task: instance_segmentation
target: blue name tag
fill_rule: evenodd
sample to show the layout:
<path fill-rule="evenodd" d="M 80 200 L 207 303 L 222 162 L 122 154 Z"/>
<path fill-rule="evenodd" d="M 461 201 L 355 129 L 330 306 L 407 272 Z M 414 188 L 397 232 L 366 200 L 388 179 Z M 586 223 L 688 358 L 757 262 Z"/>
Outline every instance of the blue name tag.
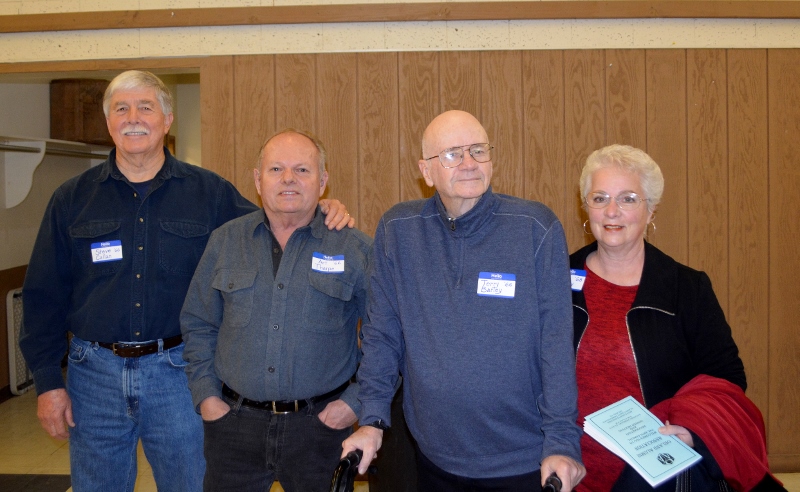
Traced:
<path fill-rule="evenodd" d="M 93 263 L 97 263 L 113 261 L 118 261 L 123 258 L 122 253 L 121 240 L 115 240 L 113 241 L 94 243 L 91 244 L 91 254 Z"/>
<path fill-rule="evenodd" d="M 586 277 L 587 273 L 585 270 L 570 269 L 571 285 L 572 291 L 581 291 L 585 282 Z"/>
<path fill-rule="evenodd" d="M 312 255 L 312 270 L 323 273 L 344 273 L 345 259 L 344 255 L 329 256 L 315 251 Z"/>
<path fill-rule="evenodd" d="M 508 298 L 514 298 L 515 294 L 515 288 L 516 278 L 515 274 L 505 273 L 480 272 L 477 287 L 477 295 L 482 296 Z"/>

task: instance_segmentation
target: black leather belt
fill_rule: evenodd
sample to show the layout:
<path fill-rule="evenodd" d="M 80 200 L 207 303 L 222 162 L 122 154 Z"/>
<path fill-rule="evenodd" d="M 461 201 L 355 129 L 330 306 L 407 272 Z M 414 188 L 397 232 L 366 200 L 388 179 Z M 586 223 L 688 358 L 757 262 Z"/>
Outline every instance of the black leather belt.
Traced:
<path fill-rule="evenodd" d="M 138 357 L 152 354 L 158 352 L 158 341 L 150 341 L 141 343 L 135 342 L 119 342 L 115 343 L 95 342 L 101 347 L 111 350 L 113 354 L 123 358 Z M 163 350 L 174 348 L 182 343 L 182 336 L 178 335 L 170 338 L 163 339 Z"/>
<path fill-rule="evenodd" d="M 241 398 L 241 405 L 249 407 L 264 410 L 279 414 L 296 412 L 305 408 L 310 403 L 314 403 L 328 399 L 343 393 L 349 384 L 349 380 L 333 390 L 324 394 L 301 400 L 271 401 L 256 401 L 245 398 Z M 223 395 L 235 401 L 239 401 L 241 395 L 223 383 L 222 391 Z"/>

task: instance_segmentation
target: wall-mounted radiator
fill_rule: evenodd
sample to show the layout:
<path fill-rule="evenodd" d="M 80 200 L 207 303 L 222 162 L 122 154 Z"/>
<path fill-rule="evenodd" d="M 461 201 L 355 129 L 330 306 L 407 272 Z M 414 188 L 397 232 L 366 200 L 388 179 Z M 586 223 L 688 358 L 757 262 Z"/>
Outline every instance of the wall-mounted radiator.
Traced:
<path fill-rule="evenodd" d="M 9 364 L 9 383 L 12 394 L 16 395 L 20 395 L 33 388 L 33 376 L 26 363 L 19 348 L 19 338 L 22 325 L 23 310 L 22 309 L 22 289 L 18 288 L 8 292 L 7 299 L 7 321 Z"/>

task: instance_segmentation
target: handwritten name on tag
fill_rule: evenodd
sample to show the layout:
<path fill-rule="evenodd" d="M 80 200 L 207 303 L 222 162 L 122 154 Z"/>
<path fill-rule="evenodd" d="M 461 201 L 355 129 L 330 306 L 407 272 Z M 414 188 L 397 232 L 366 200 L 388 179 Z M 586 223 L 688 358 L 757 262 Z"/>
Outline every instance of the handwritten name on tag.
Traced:
<path fill-rule="evenodd" d="M 570 269 L 571 287 L 573 291 L 582 291 L 587 275 L 586 270 Z"/>
<path fill-rule="evenodd" d="M 477 287 L 477 294 L 480 296 L 508 298 L 514 298 L 515 294 L 515 290 L 516 278 L 515 274 L 505 273 L 480 272 Z"/>
<path fill-rule="evenodd" d="M 91 254 L 93 263 L 97 263 L 113 261 L 120 261 L 123 257 L 122 253 L 121 240 L 115 240 L 113 241 L 94 243 L 91 244 Z"/>
<path fill-rule="evenodd" d="M 344 273 L 345 259 L 344 255 L 329 256 L 315 251 L 312 255 L 312 270 L 323 273 Z"/>

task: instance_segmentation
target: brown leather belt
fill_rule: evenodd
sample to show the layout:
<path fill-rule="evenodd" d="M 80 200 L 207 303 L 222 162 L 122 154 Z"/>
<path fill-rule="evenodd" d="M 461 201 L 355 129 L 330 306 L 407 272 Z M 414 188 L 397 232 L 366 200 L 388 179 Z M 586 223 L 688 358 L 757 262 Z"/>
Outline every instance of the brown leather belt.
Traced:
<path fill-rule="evenodd" d="M 95 342 L 101 347 L 111 350 L 113 354 L 124 358 L 139 357 L 152 354 L 158 352 L 158 341 L 142 342 L 119 342 L 115 343 Z M 174 348 L 182 343 L 182 336 L 178 335 L 169 338 L 163 339 L 163 350 Z"/>
<path fill-rule="evenodd" d="M 292 413 L 303 409 L 310 403 L 314 403 L 328 399 L 343 393 L 349 384 L 349 380 L 333 390 L 324 394 L 301 400 L 269 401 L 254 401 L 243 397 L 240 403 L 244 406 L 268 411 L 279 414 Z M 223 383 L 222 392 L 225 396 L 238 402 L 241 395 Z"/>

